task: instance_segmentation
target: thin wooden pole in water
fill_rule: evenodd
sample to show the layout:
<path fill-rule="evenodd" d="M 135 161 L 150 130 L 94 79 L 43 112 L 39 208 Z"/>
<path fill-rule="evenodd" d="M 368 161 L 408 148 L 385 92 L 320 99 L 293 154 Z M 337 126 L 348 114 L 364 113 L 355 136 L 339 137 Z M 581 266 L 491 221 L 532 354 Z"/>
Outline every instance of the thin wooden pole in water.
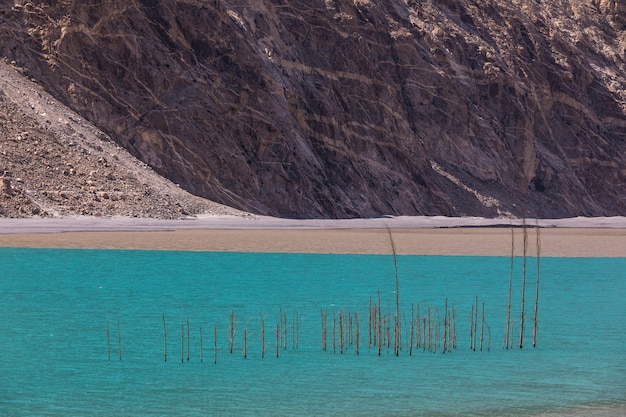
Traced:
<path fill-rule="evenodd" d="M 378 343 L 378 322 L 378 314 L 377 305 L 373 303 L 372 308 L 372 319 L 371 317 L 372 323 L 372 345 L 377 347 Z"/>
<path fill-rule="evenodd" d="M 511 315 L 512 293 L 513 274 L 514 266 L 514 230 L 515 229 L 511 228 L 511 246 L 510 269 L 510 275 L 509 288 L 507 300 L 507 305 L 505 326 L 504 345 L 505 349 L 509 349 L 511 343 L 510 339 L 511 331 Z"/>
<path fill-rule="evenodd" d="M 247 355 L 247 329 L 244 328 L 243 331 L 243 350 L 242 354 L 244 359 L 246 359 Z"/>
<path fill-rule="evenodd" d="M 356 312 L 354 313 L 355 329 L 355 351 L 358 356 L 359 354 L 359 327 L 358 316 Z"/>
<path fill-rule="evenodd" d="M 484 304 L 484 302 L 482 302 L 482 306 L 481 323 L 480 342 L 480 349 L 482 352 L 483 348 L 484 331 L 485 323 Z"/>
<path fill-rule="evenodd" d="M 283 349 L 286 350 L 287 350 L 287 336 L 288 332 L 287 325 L 287 312 L 285 311 L 283 318 L 283 322 L 284 326 L 283 330 L 285 333 L 285 340 L 283 340 Z"/>
<path fill-rule="evenodd" d="M 215 365 L 217 362 L 217 332 L 216 325 L 214 325 L 214 363 Z"/>
<path fill-rule="evenodd" d="M 525 212 L 526 211 L 522 210 L 523 230 L 523 272 L 522 276 L 521 297 L 521 305 L 520 326 L 519 345 L 520 349 L 523 348 L 524 325 L 525 323 L 525 297 L 526 275 L 526 262 L 528 242 L 528 236 L 526 224 Z"/>
<path fill-rule="evenodd" d="M 436 321 L 434 344 L 434 354 L 435 352 L 436 354 L 439 341 L 440 340 L 441 318 L 439 313 L 438 310 L 435 310 L 437 323 Z"/>
<path fill-rule="evenodd" d="M 265 352 L 265 330 L 264 321 L 262 313 L 261 314 L 261 348 L 262 352 L 261 353 L 261 357 L 264 358 Z"/>
<path fill-rule="evenodd" d="M 327 348 L 328 328 L 328 308 L 326 308 L 324 312 L 324 318 L 323 327 L 324 325 L 323 334 L 323 350 L 327 352 Z"/>
<path fill-rule="evenodd" d="M 420 306 L 418 303 L 417 308 L 416 328 L 416 348 L 419 348 L 420 344 L 421 331 L 420 330 L 421 325 L 420 312 Z"/>
<path fill-rule="evenodd" d="M 119 358 L 120 362 L 122 359 L 122 351 L 121 340 L 120 323 L 119 316 L 118 319 L 117 325 L 118 329 L 118 342 Z"/>
<path fill-rule="evenodd" d="M 382 338 L 381 340 L 382 324 L 382 313 L 381 308 L 380 293 L 380 289 L 378 289 L 378 307 L 377 311 L 378 317 L 378 323 L 377 327 L 378 331 L 377 343 L 378 349 L 378 356 L 381 356 Z"/>
<path fill-rule="evenodd" d="M 401 329 L 399 317 L 398 315 L 394 315 L 394 354 L 395 356 L 399 356 L 400 344 L 400 333 Z"/>
<path fill-rule="evenodd" d="M 281 349 L 283 344 L 282 338 L 283 339 L 282 334 L 283 336 L 282 324 L 283 326 L 283 318 L 282 307 L 279 308 L 278 331 L 278 337 L 277 339 Z"/>
<path fill-rule="evenodd" d="M 536 262 L 537 271 L 536 272 L 536 282 L 535 301 L 535 305 L 533 319 L 533 347 L 536 347 L 537 342 L 538 324 L 538 305 L 539 291 L 540 269 L 540 256 L 541 250 L 540 233 L 540 229 L 537 219 L 536 224 L 536 245 L 537 249 Z"/>
<path fill-rule="evenodd" d="M 344 347 L 347 352 L 348 347 L 353 345 L 354 341 L 353 328 L 354 328 L 352 312 L 347 311 L 343 313 L 344 315 L 343 321 L 344 323 Z"/>
<path fill-rule="evenodd" d="M 395 356 L 399 356 L 400 343 L 401 339 L 400 330 L 401 332 L 400 323 L 400 307 L 399 284 L 398 268 L 397 259 L 397 252 L 396 247 L 391 231 L 390 227 L 387 227 L 389 237 L 392 250 L 395 274 L 395 283 L 396 295 L 395 304 L 394 333 L 394 352 Z"/>
<path fill-rule="evenodd" d="M 354 340 L 352 336 L 352 313 L 350 313 L 349 310 L 347 314 L 348 318 L 348 346 L 352 346 L 352 345 L 354 342 Z"/>
<path fill-rule="evenodd" d="M 339 337 L 340 353 L 343 354 L 344 340 L 343 322 L 343 318 L 344 314 L 343 315 L 343 310 L 339 310 Z"/>
<path fill-rule="evenodd" d="M 276 328 L 276 358 L 280 357 L 279 356 L 279 346 L 280 328 L 280 317 L 279 319 L 279 323 L 277 323 Z"/>
<path fill-rule="evenodd" d="M 234 346 L 235 328 L 235 319 L 234 310 L 232 310 L 231 313 L 230 318 L 229 339 L 229 353 L 233 353 Z"/>
<path fill-rule="evenodd" d="M 428 307 L 428 350 L 429 352 L 433 350 L 433 341 L 432 324 L 433 320 L 431 316 L 430 315 L 430 307 Z"/>
<path fill-rule="evenodd" d="M 199 327 L 200 343 L 200 361 L 202 364 L 203 360 L 203 339 L 202 330 L 202 326 Z"/>
<path fill-rule="evenodd" d="M 187 359 L 188 363 L 190 359 L 190 332 L 189 319 L 187 316 Z"/>
<path fill-rule="evenodd" d="M 475 312 L 474 323 L 474 337 L 473 346 L 474 351 L 475 351 L 477 347 L 478 329 L 477 322 L 478 324 L 478 314 L 479 316 L 478 309 L 478 296 L 476 296 L 475 303 L 476 301 L 474 312 Z"/>
<path fill-rule="evenodd" d="M 111 354 L 110 335 L 110 329 L 109 322 L 107 319 L 106 324 L 106 329 L 107 349 L 107 353 L 108 361 L 112 360 L 111 359 Z"/>
<path fill-rule="evenodd" d="M 412 333 L 414 328 L 413 323 L 414 316 L 410 318 L 410 324 L 407 324 L 407 320 L 404 314 L 405 313 L 402 313 L 402 317 L 404 326 L 404 333 L 408 338 L 406 341 L 406 349 L 409 350 L 412 343 L 413 338 Z M 401 345 L 401 350 L 404 350 L 403 345 Z"/>
<path fill-rule="evenodd" d="M 300 330 L 299 325 L 299 315 L 297 311 L 295 313 L 295 324 L 296 328 L 295 337 L 295 348 L 298 349 L 299 349 L 299 334 Z"/>
<path fill-rule="evenodd" d="M 472 306 L 470 316 L 470 349 L 473 350 L 473 324 L 474 310 L 474 306 L 472 303 Z"/>
<path fill-rule="evenodd" d="M 413 345 L 414 329 L 414 319 L 415 321 L 414 312 L 414 306 L 415 305 L 411 304 L 411 318 L 410 337 L 409 352 L 409 356 L 412 356 Z"/>
<path fill-rule="evenodd" d="M 333 353 L 336 353 L 336 318 L 335 311 L 333 311 L 333 322 L 332 337 L 332 341 Z"/>
<path fill-rule="evenodd" d="M 321 320 L 322 324 L 322 332 L 321 336 L 322 350 L 325 351 L 327 350 L 327 310 L 325 314 L 324 309 L 320 309 Z"/>
<path fill-rule="evenodd" d="M 371 294 L 369 300 L 368 321 L 368 350 L 371 349 L 372 341 L 372 299 Z"/>
<path fill-rule="evenodd" d="M 385 341 L 385 345 L 387 352 L 388 353 L 389 353 L 391 345 L 391 318 L 392 316 L 388 308 L 387 316 L 386 314 L 385 321 L 385 337 L 384 335 Z"/>
<path fill-rule="evenodd" d="M 323 309 L 320 308 L 321 329 L 321 344 L 322 350 L 326 350 L 324 348 L 324 335 L 325 331 L 324 326 L 324 314 Z"/>
<path fill-rule="evenodd" d="M 425 315 L 422 320 L 423 324 L 422 331 L 422 347 L 423 351 L 425 351 L 427 346 L 427 318 Z"/>
<path fill-rule="evenodd" d="M 451 352 L 454 348 L 454 340 L 455 336 L 454 331 L 454 320 L 453 316 L 454 306 L 451 306 L 448 312 L 448 351 Z"/>
<path fill-rule="evenodd" d="M 163 321 L 164 335 L 164 362 L 167 362 L 167 334 L 166 321 L 164 313 L 163 313 L 162 317 Z"/>
<path fill-rule="evenodd" d="M 444 353 L 445 354 L 448 348 L 448 300 L 446 296 L 444 306 L 444 323 L 443 344 L 443 348 L 442 353 Z"/>
<path fill-rule="evenodd" d="M 456 349 L 457 347 L 457 343 L 456 324 L 456 314 L 454 305 L 453 304 L 452 311 L 452 324 L 453 344 L 453 349 Z"/>
<path fill-rule="evenodd" d="M 343 347 L 346 351 L 349 346 L 350 346 L 351 342 L 350 340 L 352 336 L 350 333 L 352 328 L 350 327 L 352 318 L 350 312 L 342 309 L 341 314 L 343 317 Z"/>
<path fill-rule="evenodd" d="M 448 341 L 448 351 L 450 352 L 455 349 L 455 330 L 454 325 L 455 327 L 454 318 L 454 306 L 453 304 L 448 313 L 448 330 L 449 334 L 448 336 L 449 340 Z"/>
<path fill-rule="evenodd" d="M 451 310 L 447 312 L 448 332 L 448 352 L 452 352 L 452 342 L 453 338 L 452 333 L 452 315 Z"/>

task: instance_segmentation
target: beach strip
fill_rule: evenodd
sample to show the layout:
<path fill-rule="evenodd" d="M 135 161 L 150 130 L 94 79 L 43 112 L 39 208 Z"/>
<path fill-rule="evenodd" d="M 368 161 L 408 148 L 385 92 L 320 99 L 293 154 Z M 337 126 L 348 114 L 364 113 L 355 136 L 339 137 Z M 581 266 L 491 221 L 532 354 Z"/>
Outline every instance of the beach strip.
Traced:
<path fill-rule="evenodd" d="M 523 229 L 518 227 L 454 227 L 450 228 L 410 228 L 388 229 L 384 228 L 342 229 L 338 228 L 304 229 L 285 228 L 223 229 L 218 228 L 204 229 L 193 228 L 139 231 L 135 230 L 47 232 L 41 233 L 0 233 L 0 247 L 162 250 L 193 251 L 315 253 L 358 254 L 392 254 L 391 238 L 399 255 L 507 256 L 511 255 L 512 245 L 516 256 L 522 256 L 524 246 Z M 539 230 L 540 252 L 541 257 L 626 257 L 626 228 L 540 228 L 528 227 L 527 232 L 527 256 L 537 256 L 537 230 Z"/>

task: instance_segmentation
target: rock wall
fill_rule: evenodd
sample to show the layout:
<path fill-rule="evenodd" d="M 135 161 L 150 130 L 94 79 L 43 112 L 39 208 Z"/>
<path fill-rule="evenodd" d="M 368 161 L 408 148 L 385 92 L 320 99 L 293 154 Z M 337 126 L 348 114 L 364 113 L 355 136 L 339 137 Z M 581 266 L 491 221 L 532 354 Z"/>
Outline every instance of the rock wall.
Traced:
<path fill-rule="evenodd" d="M 95 124 L 155 170 L 195 194 L 248 211 L 290 217 L 367 217 L 388 214 L 470 215 L 493 216 L 510 213 L 546 217 L 626 214 L 626 14 L 622 3 L 605 0 L 496 1 L 488 0 L 283 0 L 195 0 L 63 1 L 18 1 L 0 8 L 0 52 L 67 105 Z"/>
<path fill-rule="evenodd" d="M 0 217 L 63 217 L 79 215 L 101 217 L 118 216 L 166 219 L 188 218 L 199 214 L 243 216 L 247 214 L 185 192 L 138 160 L 83 118 L 52 97 L 37 84 L 25 78 L 17 69 L 0 61 Z"/>

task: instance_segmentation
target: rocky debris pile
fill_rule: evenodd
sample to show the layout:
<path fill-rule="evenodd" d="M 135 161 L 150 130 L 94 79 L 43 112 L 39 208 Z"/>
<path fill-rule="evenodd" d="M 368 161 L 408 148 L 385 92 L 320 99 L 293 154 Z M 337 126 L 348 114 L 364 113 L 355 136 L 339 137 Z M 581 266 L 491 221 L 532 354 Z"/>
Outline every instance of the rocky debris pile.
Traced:
<path fill-rule="evenodd" d="M 90 216 L 123 216 L 171 219 L 202 214 L 222 214 L 245 215 L 241 212 L 192 195 L 156 174 L 152 169 L 134 158 L 87 122 L 49 96 L 40 88 L 3 63 L 0 67 L 0 173 L 0 217 L 59 216 L 85 215 Z"/>

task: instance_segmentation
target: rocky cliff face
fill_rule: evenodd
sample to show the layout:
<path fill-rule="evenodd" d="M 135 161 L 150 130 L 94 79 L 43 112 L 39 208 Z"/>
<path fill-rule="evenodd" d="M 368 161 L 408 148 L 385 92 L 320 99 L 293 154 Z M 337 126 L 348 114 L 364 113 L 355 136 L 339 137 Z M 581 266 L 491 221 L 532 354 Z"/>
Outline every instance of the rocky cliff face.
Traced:
<path fill-rule="evenodd" d="M 200 214 L 247 216 L 247 214 L 190 194 L 165 179 L 117 145 L 101 131 L 49 95 L 38 85 L 28 80 L 11 66 L 0 61 L 0 217 L 63 216 L 81 215 L 94 216 L 121 216 L 169 219 L 174 218 L 186 218 Z"/>
<path fill-rule="evenodd" d="M 291 217 L 344 217 L 401 214 L 481 215 L 518 214 L 523 206 L 529 215 L 547 217 L 626 214 L 626 4 L 607 0 L 540 0 L 500 2 L 489 0 L 257 0 L 189 0 L 33 1 L 17 0 L 0 6 L 0 52 L 53 94 L 160 173 L 191 192 L 247 211 Z"/>

